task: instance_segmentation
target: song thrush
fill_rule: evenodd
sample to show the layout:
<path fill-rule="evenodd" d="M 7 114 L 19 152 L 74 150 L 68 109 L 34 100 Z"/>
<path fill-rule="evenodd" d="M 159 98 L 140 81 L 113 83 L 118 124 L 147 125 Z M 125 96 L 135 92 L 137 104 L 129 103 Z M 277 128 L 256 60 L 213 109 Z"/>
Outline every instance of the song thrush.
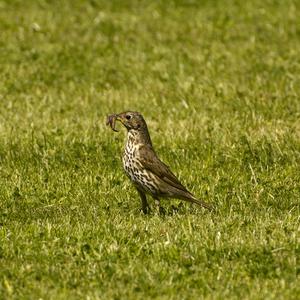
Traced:
<path fill-rule="evenodd" d="M 125 172 L 135 186 L 141 199 L 143 212 L 146 213 L 149 211 L 149 206 L 147 202 L 146 194 L 150 194 L 159 205 L 159 197 L 168 198 L 175 198 L 198 204 L 199 205 L 210 210 L 210 205 L 198 199 L 184 187 L 171 171 L 168 166 L 161 161 L 156 154 L 153 147 L 146 123 L 142 115 L 138 112 L 133 112 L 129 111 L 118 114 L 115 114 L 108 116 L 107 123 L 116 132 L 115 125 L 116 121 L 120 121 L 126 128 L 128 132 L 127 136 L 127 140 L 124 151 L 123 158 L 123 165 Z"/>

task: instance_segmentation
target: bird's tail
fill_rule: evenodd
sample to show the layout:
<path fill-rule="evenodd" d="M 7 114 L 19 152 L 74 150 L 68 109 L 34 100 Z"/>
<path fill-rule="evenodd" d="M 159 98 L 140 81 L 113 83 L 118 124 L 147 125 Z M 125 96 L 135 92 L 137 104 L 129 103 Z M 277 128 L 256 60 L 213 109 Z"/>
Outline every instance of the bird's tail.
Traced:
<path fill-rule="evenodd" d="M 186 190 L 184 190 L 176 189 L 176 193 L 172 194 L 176 197 L 173 198 L 176 198 L 187 201 L 193 203 L 197 204 L 198 205 L 211 211 L 215 208 L 210 204 L 205 202 L 205 201 L 197 199 L 193 194 Z"/>
<path fill-rule="evenodd" d="M 200 200 L 196 198 L 193 196 L 186 201 L 189 201 L 193 203 L 198 204 L 198 205 L 211 211 L 213 210 L 213 206 L 212 205 L 207 203 L 202 200 Z"/>
<path fill-rule="evenodd" d="M 186 192 L 181 192 L 181 197 L 177 197 L 179 198 L 186 201 L 197 204 L 198 205 L 211 211 L 213 210 L 213 206 L 210 204 L 205 202 L 205 201 L 197 199 L 194 195 L 187 191 L 188 192 L 184 191 Z"/>

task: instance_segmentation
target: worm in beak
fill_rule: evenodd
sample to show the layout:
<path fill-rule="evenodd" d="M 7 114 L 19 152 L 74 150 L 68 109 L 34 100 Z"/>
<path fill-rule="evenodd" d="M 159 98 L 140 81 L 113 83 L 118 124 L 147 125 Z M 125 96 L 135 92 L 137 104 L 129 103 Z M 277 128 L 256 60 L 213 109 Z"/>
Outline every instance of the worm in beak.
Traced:
<path fill-rule="evenodd" d="M 118 115 L 117 114 L 113 114 L 108 116 L 107 117 L 106 125 L 108 126 L 109 125 L 113 131 L 117 132 L 119 131 L 115 129 L 115 126 Z"/>

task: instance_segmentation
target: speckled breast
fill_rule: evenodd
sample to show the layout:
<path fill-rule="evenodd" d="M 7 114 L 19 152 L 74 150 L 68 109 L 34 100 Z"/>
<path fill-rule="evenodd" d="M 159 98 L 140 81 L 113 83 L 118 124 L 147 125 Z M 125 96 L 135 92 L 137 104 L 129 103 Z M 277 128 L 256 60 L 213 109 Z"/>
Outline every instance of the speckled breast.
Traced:
<path fill-rule="evenodd" d="M 130 141 L 128 141 L 125 148 L 123 156 L 123 167 L 125 171 L 125 173 L 129 176 L 132 181 L 137 182 L 139 181 L 140 174 L 142 170 L 141 171 L 141 166 L 139 165 L 138 160 L 136 156 L 137 152 L 137 145 L 136 145 Z"/>
<path fill-rule="evenodd" d="M 122 160 L 123 160 L 123 166 L 124 170 L 127 175 L 133 182 L 135 184 L 141 188 L 146 192 L 151 193 L 155 193 L 155 187 L 152 182 L 154 178 L 151 178 L 151 174 L 145 170 L 139 160 L 138 152 L 140 145 L 133 142 L 133 139 L 128 138 L 125 148 Z"/>

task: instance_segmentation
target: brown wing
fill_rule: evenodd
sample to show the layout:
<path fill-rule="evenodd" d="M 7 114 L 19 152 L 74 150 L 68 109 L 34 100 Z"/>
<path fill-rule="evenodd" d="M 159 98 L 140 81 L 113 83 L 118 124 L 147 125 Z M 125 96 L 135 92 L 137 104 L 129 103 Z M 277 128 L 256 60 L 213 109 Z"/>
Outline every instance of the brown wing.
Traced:
<path fill-rule="evenodd" d="M 182 199 L 191 202 L 195 203 L 203 207 L 211 210 L 212 206 L 204 201 L 197 199 L 182 185 L 176 177 L 171 171 L 168 166 L 163 163 L 157 156 L 151 146 L 145 146 L 140 147 L 140 161 L 144 168 L 156 175 L 167 184 L 175 188 L 176 192 L 173 196 L 176 198 Z"/>
<path fill-rule="evenodd" d="M 185 188 L 171 171 L 170 168 L 159 159 L 152 148 L 153 147 L 145 146 L 147 145 L 140 147 L 140 160 L 144 168 L 150 171 L 156 175 L 162 180 L 166 182 L 168 184 L 178 189 L 189 193 L 187 189 Z"/>

